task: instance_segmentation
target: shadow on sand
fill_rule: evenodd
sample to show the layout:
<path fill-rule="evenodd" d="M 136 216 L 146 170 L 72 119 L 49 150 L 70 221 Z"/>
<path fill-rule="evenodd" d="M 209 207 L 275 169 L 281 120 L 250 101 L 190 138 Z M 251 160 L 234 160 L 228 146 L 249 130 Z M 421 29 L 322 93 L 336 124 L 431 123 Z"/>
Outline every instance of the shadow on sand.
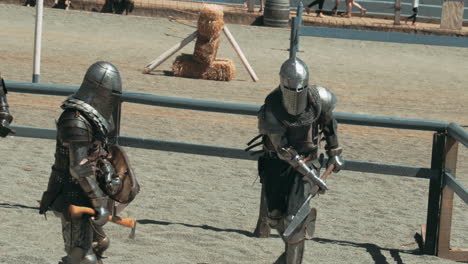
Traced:
<path fill-rule="evenodd" d="M 369 243 L 358 243 L 349 241 L 337 240 L 322 238 L 315 238 L 309 239 L 312 241 L 323 244 L 335 244 L 340 246 L 349 247 L 363 248 L 369 253 L 373 260 L 377 264 L 387 264 L 389 263 L 404 264 L 404 263 L 400 255 L 402 253 L 404 254 L 421 255 L 421 238 L 420 234 L 416 233 L 414 237 L 416 242 L 414 243 L 419 245 L 419 248 L 414 250 L 404 250 L 387 248 L 381 247 L 375 244 Z M 236 229 L 225 229 L 211 226 L 207 225 L 196 225 L 184 223 L 175 223 L 171 222 L 147 219 L 136 220 L 138 223 L 143 225 L 147 224 L 162 225 L 180 225 L 185 226 L 191 228 L 197 228 L 219 232 L 224 232 L 237 233 L 251 238 L 255 237 L 252 232 Z M 388 251 L 393 259 L 390 263 L 387 259 L 383 254 L 384 251 Z M 273 234 L 269 236 L 272 238 L 279 238 L 279 235 Z"/>
<path fill-rule="evenodd" d="M 388 251 L 393 259 L 391 263 L 404 264 L 404 263 L 400 255 L 402 253 L 404 254 L 421 255 L 422 241 L 420 234 L 416 233 L 414 236 L 415 244 L 419 245 L 418 249 L 410 250 L 404 250 L 381 247 L 375 244 L 369 243 L 360 243 L 348 241 L 328 239 L 326 238 L 313 238 L 309 240 L 323 244 L 335 244 L 340 246 L 349 247 L 364 248 L 369 253 L 376 264 L 386 264 L 390 263 L 383 254 L 384 251 Z M 172 225 L 180 225 L 192 228 L 197 228 L 219 232 L 237 233 L 251 238 L 255 237 L 252 232 L 236 229 L 226 229 L 205 225 L 198 225 L 183 223 L 172 222 L 148 219 L 137 220 L 138 224 L 147 225 L 145 224 L 161 225 L 165 226 Z M 26 209 L 39 210 L 39 207 L 30 206 L 12 203 L 0 203 L 0 209 Z M 272 233 L 271 238 L 279 238 L 279 235 L 273 234 Z"/>

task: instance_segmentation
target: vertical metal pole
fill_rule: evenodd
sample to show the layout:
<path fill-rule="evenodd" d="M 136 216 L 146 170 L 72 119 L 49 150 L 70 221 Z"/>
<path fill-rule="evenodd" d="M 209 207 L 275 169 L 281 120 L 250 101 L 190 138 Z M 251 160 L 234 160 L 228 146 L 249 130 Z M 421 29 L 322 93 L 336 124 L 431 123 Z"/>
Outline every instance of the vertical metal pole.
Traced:
<path fill-rule="evenodd" d="M 446 137 L 445 133 L 436 133 L 433 137 L 433 144 L 431 165 L 431 169 L 437 171 L 437 173 L 431 175 L 429 187 L 428 205 L 426 229 L 426 238 L 424 246 L 424 253 L 430 255 L 436 255 L 436 250 L 438 238 L 438 234 L 440 210 L 442 183 L 442 176 L 444 164 L 445 149 Z"/>
<path fill-rule="evenodd" d="M 296 29 L 296 25 L 295 20 L 296 22 L 296 17 L 292 17 L 292 25 L 290 39 L 289 57 L 290 58 L 295 58 L 296 56 L 297 46 L 295 45 L 296 37 L 295 33 Z"/>
<path fill-rule="evenodd" d="M 300 29 L 302 22 L 303 5 L 301 1 L 298 6 L 297 11 L 296 17 L 292 17 L 291 28 L 289 58 L 295 58 L 299 47 Z"/>
<path fill-rule="evenodd" d="M 36 5 L 36 18 L 35 31 L 34 52 L 34 60 L 33 71 L 32 82 L 35 83 L 39 83 L 40 81 L 40 70 L 41 48 L 42 32 L 43 10 L 43 6 L 44 0 L 37 0 Z"/>
<path fill-rule="evenodd" d="M 400 25 L 400 21 L 401 5 L 401 0 L 395 0 L 395 6 L 394 8 L 395 10 L 394 25 Z"/>

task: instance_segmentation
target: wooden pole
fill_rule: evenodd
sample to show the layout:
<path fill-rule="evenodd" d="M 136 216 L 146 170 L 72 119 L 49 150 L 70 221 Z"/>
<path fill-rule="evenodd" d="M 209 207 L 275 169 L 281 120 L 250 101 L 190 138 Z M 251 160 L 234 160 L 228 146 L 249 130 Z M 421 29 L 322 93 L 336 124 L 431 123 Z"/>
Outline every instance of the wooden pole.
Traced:
<path fill-rule="evenodd" d="M 395 0 L 395 12 L 394 25 L 400 25 L 400 21 L 401 7 L 401 0 Z"/>
<path fill-rule="evenodd" d="M 35 83 L 39 83 L 40 79 L 40 74 L 41 52 L 42 31 L 43 11 L 43 1 L 45 0 L 37 0 L 36 5 L 36 19 L 35 30 L 34 53 L 33 71 L 32 82 Z"/>
<path fill-rule="evenodd" d="M 147 74 L 153 70 L 164 62 L 174 54 L 178 51 L 184 47 L 196 38 L 198 34 L 198 31 L 195 31 L 176 45 L 175 45 L 151 62 L 143 69 L 143 73 Z"/>
<path fill-rule="evenodd" d="M 438 256 L 441 257 L 451 259 L 457 261 L 467 261 L 468 255 L 467 251 L 463 254 L 463 250 L 454 250 L 452 254 L 450 246 L 451 228 L 454 192 L 445 185 L 442 192 L 442 204 L 440 214 L 440 227 L 438 245 Z M 448 137 L 446 146 L 445 157 L 445 167 L 450 170 L 450 172 L 455 178 L 456 174 L 456 170 L 458 151 L 458 142 L 452 138 Z"/>
<path fill-rule="evenodd" d="M 259 80 L 257 76 L 247 60 L 245 56 L 240 48 L 238 44 L 229 30 L 226 25 L 223 27 L 223 31 L 239 57 L 250 75 L 253 81 L 256 82 Z"/>

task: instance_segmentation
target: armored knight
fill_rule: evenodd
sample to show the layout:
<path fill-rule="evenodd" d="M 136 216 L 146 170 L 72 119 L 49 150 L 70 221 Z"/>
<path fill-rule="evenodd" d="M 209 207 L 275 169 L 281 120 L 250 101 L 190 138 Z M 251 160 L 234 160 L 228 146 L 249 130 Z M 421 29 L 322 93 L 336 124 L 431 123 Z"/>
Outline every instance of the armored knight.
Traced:
<path fill-rule="evenodd" d="M 5 137 L 9 134 L 15 132 L 10 128 L 10 124 L 11 124 L 13 120 L 13 116 L 9 113 L 9 106 L 7 102 L 7 97 L 6 99 L 7 90 L 3 79 L 0 75 L 0 137 Z"/>
<path fill-rule="evenodd" d="M 334 172 L 338 172 L 344 164 L 341 155 L 342 150 L 339 146 L 337 134 L 337 124 L 332 112 L 336 103 L 336 98 L 327 88 L 316 86 L 309 86 L 309 72 L 306 64 L 294 56 L 283 63 L 280 72 L 280 85 L 267 96 L 258 116 L 258 127 L 262 141 L 256 145 L 261 145 L 264 153 L 259 159 L 258 166 L 262 187 L 260 214 L 255 234 L 260 237 L 267 237 L 270 233 L 270 228 L 277 229 L 285 243 L 285 251 L 279 258 L 279 263 L 295 264 L 302 263 L 305 239 L 312 236 L 315 228 L 316 208 L 310 208 L 309 201 L 317 193 L 324 193 L 327 189 L 325 182 L 320 179 L 319 173 L 321 166 L 323 155 L 318 156 L 320 143 L 322 139 L 326 141 L 325 149 L 328 157 L 327 167 L 334 165 Z M 296 222 L 297 228 L 292 223 L 300 210 L 306 211 L 303 222 Z M 293 231 L 286 235 L 289 224 Z"/>
<path fill-rule="evenodd" d="M 90 66 L 78 91 L 65 100 L 61 107 L 64 110 L 57 122 L 57 139 L 55 159 L 47 189 L 43 194 L 40 207 L 40 213 L 45 214 L 50 208 L 62 220 L 62 232 L 67 255 L 58 263 L 67 264 L 87 264 L 102 263 L 103 252 L 109 247 L 109 239 L 102 230 L 113 210 L 115 211 L 114 201 L 129 203 L 140 189 L 135 180 L 129 190 L 125 190 L 124 181 L 128 181 L 124 174 L 119 173 L 114 161 L 112 149 L 121 149 L 116 143 L 120 123 L 121 81 L 119 72 L 115 66 L 107 62 L 97 62 Z M 94 215 L 72 215 L 69 209 L 71 205 L 76 206 L 89 207 L 94 209 Z M 121 198 L 122 192 L 127 197 Z"/>

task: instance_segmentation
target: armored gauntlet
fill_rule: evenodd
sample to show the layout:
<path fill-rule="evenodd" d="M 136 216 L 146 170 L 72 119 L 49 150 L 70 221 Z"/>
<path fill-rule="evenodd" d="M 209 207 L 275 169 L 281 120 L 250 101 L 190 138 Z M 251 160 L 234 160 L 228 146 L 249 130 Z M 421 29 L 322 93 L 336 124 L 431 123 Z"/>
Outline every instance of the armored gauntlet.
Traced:
<path fill-rule="evenodd" d="M 99 225 L 103 225 L 107 223 L 110 213 L 107 207 L 108 202 L 108 198 L 100 188 L 96 179 L 93 168 L 89 162 L 87 162 L 82 165 L 80 165 L 70 168 L 72 174 L 78 181 L 80 185 L 83 190 L 88 196 L 93 207 L 96 213 L 92 220 L 95 224 Z"/>
<path fill-rule="evenodd" d="M 333 170 L 333 172 L 337 173 L 338 172 L 341 170 L 344 165 L 344 161 L 341 156 L 342 150 L 342 148 L 334 148 L 336 149 L 331 149 L 327 151 L 328 158 L 327 167 L 328 167 L 332 164 L 336 165 L 335 166 Z"/>
<path fill-rule="evenodd" d="M 10 133 L 14 133 L 14 131 L 10 128 L 10 124 L 11 124 L 13 120 L 13 116 L 9 113 L 9 106 L 7 102 L 6 95 L 6 90 L 3 79 L 2 80 L 0 76 L 0 136 L 3 137 L 7 136 Z"/>

